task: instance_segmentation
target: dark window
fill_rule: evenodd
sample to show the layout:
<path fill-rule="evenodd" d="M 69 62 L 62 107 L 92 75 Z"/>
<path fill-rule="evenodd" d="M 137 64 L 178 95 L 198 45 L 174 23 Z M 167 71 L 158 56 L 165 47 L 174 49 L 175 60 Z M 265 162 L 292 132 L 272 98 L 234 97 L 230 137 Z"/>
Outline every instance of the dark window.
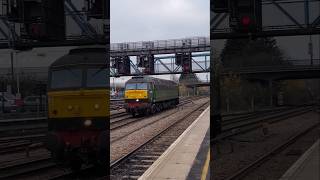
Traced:
<path fill-rule="evenodd" d="M 107 81 L 107 70 L 105 69 L 98 68 L 94 69 L 88 69 L 87 72 L 87 86 L 90 87 L 106 87 L 108 86 Z"/>
<path fill-rule="evenodd" d="M 66 88 L 70 88 L 81 87 L 82 85 L 82 70 L 80 69 L 63 69 L 65 70 L 60 70 L 52 71 L 51 78 L 51 88 L 56 89 Z"/>

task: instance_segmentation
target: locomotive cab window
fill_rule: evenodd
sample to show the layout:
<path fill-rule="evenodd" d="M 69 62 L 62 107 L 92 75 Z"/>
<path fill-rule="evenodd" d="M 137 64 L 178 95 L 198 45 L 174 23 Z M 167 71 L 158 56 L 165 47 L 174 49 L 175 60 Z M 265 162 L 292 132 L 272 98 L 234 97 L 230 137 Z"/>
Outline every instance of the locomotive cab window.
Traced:
<path fill-rule="evenodd" d="M 148 88 L 148 83 L 130 83 L 126 84 L 126 90 L 147 90 Z"/>
<path fill-rule="evenodd" d="M 131 84 L 126 84 L 126 90 L 132 90 L 136 89 L 136 84 L 129 83 Z"/>
<path fill-rule="evenodd" d="M 104 68 L 94 68 L 92 69 L 88 69 L 87 72 L 87 87 L 106 87 L 108 86 L 107 81 L 107 70 Z"/>
<path fill-rule="evenodd" d="M 146 83 L 137 83 L 137 89 L 140 90 L 147 90 L 148 88 L 148 84 Z"/>
<path fill-rule="evenodd" d="M 51 74 L 51 82 L 50 86 L 52 89 L 71 88 L 77 87 L 81 87 L 82 83 L 82 70 L 80 69 L 65 69 L 61 70 L 53 70 Z"/>

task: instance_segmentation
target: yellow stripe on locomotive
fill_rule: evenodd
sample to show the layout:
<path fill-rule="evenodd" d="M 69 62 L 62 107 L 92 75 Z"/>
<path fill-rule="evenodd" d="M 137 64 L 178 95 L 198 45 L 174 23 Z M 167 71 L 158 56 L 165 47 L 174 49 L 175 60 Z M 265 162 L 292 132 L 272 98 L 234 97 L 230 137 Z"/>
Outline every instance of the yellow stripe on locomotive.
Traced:
<path fill-rule="evenodd" d="M 48 92 L 48 112 L 49 118 L 65 118 L 86 117 L 104 117 L 109 116 L 109 112 L 108 99 L 106 89 L 95 89 L 93 90 L 80 90 L 58 91 Z"/>
<path fill-rule="evenodd" d="M 125 93 L 125 99 L 147 99 L 148 97 L 148 91 L 146 90 L 126 90 Z"/>

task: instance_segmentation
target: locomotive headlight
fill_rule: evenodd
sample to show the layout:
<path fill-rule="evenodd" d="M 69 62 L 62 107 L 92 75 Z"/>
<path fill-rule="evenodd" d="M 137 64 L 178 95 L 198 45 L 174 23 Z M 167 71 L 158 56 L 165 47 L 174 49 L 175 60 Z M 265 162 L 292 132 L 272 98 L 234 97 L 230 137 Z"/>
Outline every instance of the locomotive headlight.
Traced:
<path fill-rule="evenodd" d="M 69 111 L 73 109 L 74 108 L 70 105 L 67 107 Z"/>
<path fill-rule="evenodd" d="M 139 102 L 139 99 L 136 99 L 136 102 Z"/>
<path fill-rule="evenodd" d="M 87 126 L 91 126 L 92 125 L 92 121 L 89 119 L 88 119 L 84 121 L 84 125 Z"/>
<path fill-rule="evenodd" d="M 99 109 L 100 108 L 99 104 L 95 104 L 94 107 L 95 109 Z"/>

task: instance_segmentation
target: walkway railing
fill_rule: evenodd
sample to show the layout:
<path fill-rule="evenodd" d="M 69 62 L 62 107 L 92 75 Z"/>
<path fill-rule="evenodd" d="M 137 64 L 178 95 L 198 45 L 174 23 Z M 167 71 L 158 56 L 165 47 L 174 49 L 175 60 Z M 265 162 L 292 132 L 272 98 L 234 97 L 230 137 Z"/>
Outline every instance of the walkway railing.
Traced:
<path fill-rule="evenodd" d="M 206 47 L 210 46 L 210 41 L 209 37 L 194 37 L 190 38 L 176 39 L 166 40 L 146 41 L 137 42 L 117 43 L 112 43 L 111 46 L 111 52 L 114 51 L 127 51 L 148 50 L 153 50 L 166 49 L 183 48 L 202 47 Z"/>

